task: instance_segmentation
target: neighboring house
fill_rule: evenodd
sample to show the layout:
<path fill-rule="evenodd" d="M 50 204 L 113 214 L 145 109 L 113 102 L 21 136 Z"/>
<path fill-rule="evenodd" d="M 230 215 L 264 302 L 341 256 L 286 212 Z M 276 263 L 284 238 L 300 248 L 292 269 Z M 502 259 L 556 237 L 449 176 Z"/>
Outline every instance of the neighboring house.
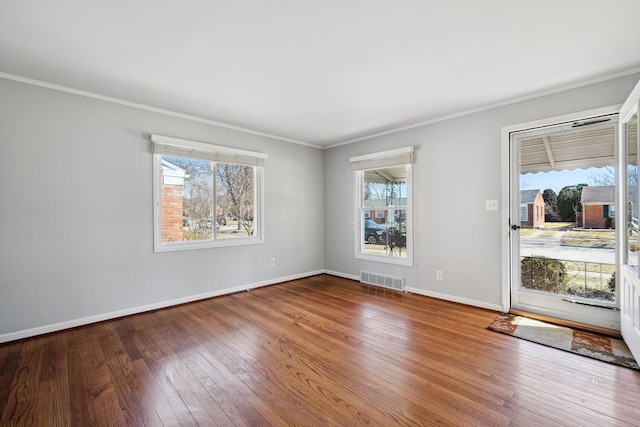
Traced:
<path fill-rule="evenodd" d="M 587 186 L 582 189 L 581 201 L 582 207 L 582 224 L 583 228 L 597 228 L 601 229 L 608 228 L 615 228 L 615 186 Z"/>
<path fill-rule="evenodd" d="M 389 218 L 389 207 L 384 199 L 370 199 L 365 202 L 365 207 L 370 209 L 364 211 L 364 219 L 370 219 L 381 225 L 387 224 L 389 222 L 401 222 L 406 219 L 404 210 L 399 211 L 396 217 L 392 219 Z M 401 205 L 406 205 L 407 199 L 403 197 L 404 198 L 397 198 L 392 201 L 392 204 L 396 206 Z"/>
<path fill-rule="evenodd" d="M 163 241 L 167 242 L 172 241 L 180 241 L 184 240 L 183 231 L 183 193 L 184 181 L 187 176 L 185 170 L 163 159 L 161 163 L 162 171 L 162 203 L 163 209 L 161 214 L 162 234 Z"/>
<path fill-rule="evenodd" d="M 520 194 L 520 225 L 524 228 L 540 228 L 544 227 L 545 221 L 545 204 L 540 190 L 522 190 Z"/>

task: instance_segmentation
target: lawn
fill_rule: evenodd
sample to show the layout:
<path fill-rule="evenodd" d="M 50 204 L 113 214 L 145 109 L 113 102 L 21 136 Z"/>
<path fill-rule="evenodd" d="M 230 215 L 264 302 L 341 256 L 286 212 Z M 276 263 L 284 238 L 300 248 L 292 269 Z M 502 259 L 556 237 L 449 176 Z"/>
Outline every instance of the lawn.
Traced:
<path fill-rule="evenodd" d="M 534 235 L 534 234 L 539 237 L 551 237 L 555 235 L 557 231 L 562 231 L 570 229 L 576 225 L 572 222 L 546 222 L 543 228 L 522 228 L 520 231 L 520 236 L 523 237 Z"/>
<path fill-rule="evenodd" d="M 586 247 L 612 248 L 615 247 L 615 230 L 576 230 L 567 231 L 560 242 L 564 245 Z"/>

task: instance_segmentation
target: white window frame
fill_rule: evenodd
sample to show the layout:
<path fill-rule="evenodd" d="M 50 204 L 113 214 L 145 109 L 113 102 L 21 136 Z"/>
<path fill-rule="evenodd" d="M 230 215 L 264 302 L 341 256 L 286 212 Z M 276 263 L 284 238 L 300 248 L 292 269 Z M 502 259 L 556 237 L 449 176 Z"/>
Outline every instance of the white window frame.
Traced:
<path fill-rule="evenodd" d="M 414 146 L 407 147 L 376 153 L 352 157 L 350 159 L 354 173 L 355 215 L 354 226 L 354 255 L 356 259 L 408 266 L 413 266 L 413 219 L 412 210 L 413 188 L 412 171 Z M 407 201 L 405 206 L 407 231 L 406 242 L 406 258 L 401 258 L 396 256 L 365 254 L 363 209 L 364 197 L 364 170 L 378 169 L 406 164 L 407 170 Z M 400 207 L 388 207 L 384 210 L 390 210 L 400 209 Z"/>
<path fill-rule="evenodd" d="M 166 252 L 220 247 L 259 244 L 264 243 L 264 165 L 268 156 L 267 154 L 183 139 L 153 134 L 151 138 L 153 149 L 153 189 L 154 211 L 154 252 Z M 212 232 L 212 240 L 162 242 L 162 156 L 168 153 L 173 156 L 209 160 L 213 162 L 240 164 L 254 167 L 254 235 L 246 237 L 219 239 L 215 239 L 215 232 Z"/>

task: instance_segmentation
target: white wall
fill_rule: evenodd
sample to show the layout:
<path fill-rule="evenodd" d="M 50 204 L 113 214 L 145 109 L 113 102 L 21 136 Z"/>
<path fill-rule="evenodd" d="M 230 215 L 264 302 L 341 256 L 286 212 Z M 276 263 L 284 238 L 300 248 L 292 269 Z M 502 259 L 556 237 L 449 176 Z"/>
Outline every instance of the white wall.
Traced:
<path fill-rule="evenodd" d="M 501 305 L 503 259 L 501 253 L 503 226 L 501 216 L 501 128 L 505 126 L 623 103 L 640 77 L 636 74 L 484 111 L 360 142 L 325 150 L 325 182 L 326 230 L 325 269 L 348 277 L 358 276 L 361 270 L 406 277 L 408 287 L 415 292 L 499 310 Z M 414 170 L 414 267 L 406 267 L 363 261 L 354 259 L 354 198 L 353 177 L 349 157 L 402 147 L 414 144 L 416 149 Z M 498 199 L 500 210 L 486 212 L 486 199 Z M 436 280 L 436 270 L 443 270 L 443 281 Z"/>
<path fill-rule="evenodd" d="M 324 174 L 323 151 L 316 149 L 130 107 L 12 81 L 0 79 L 0 342 L 172 303 L 312 274 L 324 268 Z M 153 253 L 151 132 L 265 153 L 269 155 L 265 171 L 265 244 L 163 253 Z M 276 257 L 276 266 L 270 266 L 270 257 Z"/>

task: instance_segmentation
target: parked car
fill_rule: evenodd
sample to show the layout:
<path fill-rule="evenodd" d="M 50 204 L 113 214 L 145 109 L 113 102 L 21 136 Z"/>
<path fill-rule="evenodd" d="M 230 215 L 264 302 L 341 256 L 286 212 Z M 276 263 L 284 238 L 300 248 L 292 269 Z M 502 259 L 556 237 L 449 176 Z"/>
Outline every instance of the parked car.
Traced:
<path fill-rule="evenodd" d="M 373 244 L 380 243 L 382 236 L 386 231 L 386 227 L 377 223 L 370 219 L 365 219 L 365 228 L 364 239 L 366 243 Z"/>
<path fill-rule="evenodd" d="M 183 219 L 183 227 L 186 227 L 190 225 L 190 224 L 189 220 L 185 217 Z"/>
<path fill-rule="evenodd" d="M 200 228 L 211 229 L 213 224 L 213 223 L 212 219 L 208 218 L 210 219 L 203 219 L 199 221 L 199 226 Z M 216 224 L 216 228 L 217 230 L 220 226 L 217 222 Z"/>

